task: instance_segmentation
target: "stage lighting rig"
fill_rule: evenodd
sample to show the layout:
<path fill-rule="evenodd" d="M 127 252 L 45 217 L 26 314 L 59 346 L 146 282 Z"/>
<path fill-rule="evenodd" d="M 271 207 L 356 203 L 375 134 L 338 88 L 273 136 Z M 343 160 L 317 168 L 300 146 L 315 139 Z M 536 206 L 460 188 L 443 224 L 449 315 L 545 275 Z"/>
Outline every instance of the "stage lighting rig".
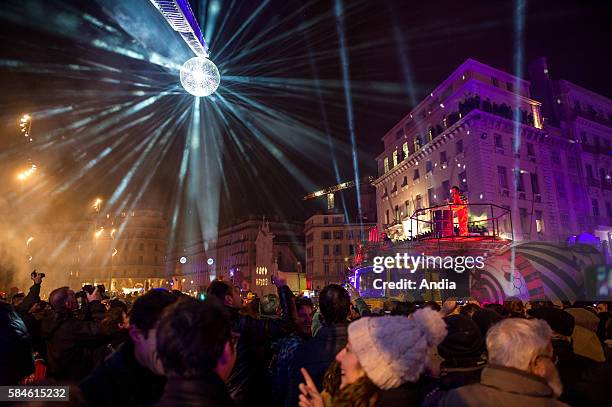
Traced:
<path fill-rule="evenodd" d="M 172 28 L 179 33 L 190 48 L 195 53 L 196 57 L 190 59 L 184 63 L 180 70 L 180 80 L 182 85 L 186 91 L 195 96 L 208 96 L 216 91 L 220 83 L 220 75 L 217 67 L 209 58 L 208 48 L 196 19 L 187 0 L 150 0 L 153 4 L 161 13 Z"/>

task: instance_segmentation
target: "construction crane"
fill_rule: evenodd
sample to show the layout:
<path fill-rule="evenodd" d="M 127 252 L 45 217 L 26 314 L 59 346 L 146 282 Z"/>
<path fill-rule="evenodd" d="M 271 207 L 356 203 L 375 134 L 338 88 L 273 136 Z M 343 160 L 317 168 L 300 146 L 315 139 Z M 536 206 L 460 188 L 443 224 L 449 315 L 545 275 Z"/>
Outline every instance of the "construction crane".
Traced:
<path fill-rule="evenodd" d="M 362 179 L 357 184 L 354 180 L 345 182 L 332 186 L 323 189 L 318 191 L 312 192 L 303 197 L 303 200 L 308 200 L 317 198 L 326 195 L 327 197 L 327 208 L 332 210 L 335 206 L 335 193 L 342 190 L 365 184 L 371 185 L 374 179 L 371 175 Z"/>

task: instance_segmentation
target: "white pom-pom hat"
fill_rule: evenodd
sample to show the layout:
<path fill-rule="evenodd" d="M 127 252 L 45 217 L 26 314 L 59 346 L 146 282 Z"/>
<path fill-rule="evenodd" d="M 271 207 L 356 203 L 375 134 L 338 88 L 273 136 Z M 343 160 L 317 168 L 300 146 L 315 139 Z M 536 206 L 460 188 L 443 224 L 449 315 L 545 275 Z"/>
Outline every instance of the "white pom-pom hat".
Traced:
<path fill-rule="evenodd" d="M 417 311 L 408 318 L 401 316 L 365 317 L 351 323 L 348 328 L 348 336 L 352 349 L 370 380 L 383 390 L 395 388 L 408 381 L 416 382 L 425 368 L 431 347 L 436 347 L 444 338 L 446 334 L 446 325 L 439 313 L 429 308 L 425 308 Z"/>

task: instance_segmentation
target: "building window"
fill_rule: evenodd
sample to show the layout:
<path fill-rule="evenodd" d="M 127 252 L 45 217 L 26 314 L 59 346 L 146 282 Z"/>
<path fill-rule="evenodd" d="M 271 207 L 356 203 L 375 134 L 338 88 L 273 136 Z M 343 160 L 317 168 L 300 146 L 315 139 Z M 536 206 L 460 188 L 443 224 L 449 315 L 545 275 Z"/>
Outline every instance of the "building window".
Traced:
<path fill-rule="evenodd" d="M 389 210 L 387 209 L 385 213 L 385 224 L 390 224 Z"/>
<path fill-rule="evenodd" d="M 588 143 L 588 139 L 587 135 L 585 131 L 582 131 L 581 134 L 581 141 L 583 145 L 587 145 Z"/>
<path fill-rule="evenodd" d="M 309 243 L 313 241 L 313 233 L 308 233 L 310 234 L 306 235 L 306 242 Z"/>
<path fill-rule="evenodd" d="M 506 82 L 506 87 L 508 91 L 512 92 L 514 91 L 513 86 L 514 85 L 510 82 Z"/>
<path fill-rule="evenodd" d="M 526 208 L 519 208 L 519 210 L 521 229 L 522 233 L 529 233 L 530 231 L 529 224 L 529 220 L 528 213 Z"/>
<path fill-rule="evenodd" d="M 352 245 L 348 245 L 348 249 L 349 255 L 353 255 L 355 254 L 354 249 L 354 245 L 350 244 Z"/>
<path fill-rule="evenodd" d="M 397 222 L 399 221 L 400 217 L 399 210 L 399 206 L 397 205 L 395 205 L 394 210 L 394 221 Z"/>
<path fill-rule="evenodd" d="M 427 192 L 428 196 L 428 203 L 430 207 L 435 205 L 435 201 L 433 188 L 428 188 Z"/>
<path fill-rule="evenodd" d="M 419 171 L 418 169 L 414 169 L 413 181 L 414 180 L 418 180 L 420 177 Z"/>
<path fill-rule="evenodd" d="M 535 149 L 533 143 L 527 143 L 527 153 L 528 157 L 535 157 Z"/>
<path fill-rule="evenodd" d="M 343 231 L 334 231 L 333 234 L 333 238 L 336 239 L 343 239 Z"/>
<path fill-rule="evenodd" d="M 464 148 L 463 144 L 463 140 L 457 140 L 455 144 L 456 154 L 459 154 L 463 152 Z"/>
<path fill-rule="evenodd" d="M 398 162 L 398 150 L 397 147 L 394 151 L 392 156 L 393 160 L 393 165 L 394 167 L 397 166 Z"/>
<path fill-rule="evenodd" d="M 324 240 L 330 240 L 331 238 L 331 232 L 329 231 L 323 231 L 321 234 L 321 238 Z"/>
<path fill-rule="evenodd" d="M 446 151 L 441 151 L 440 154 L 440 160 L 441 164 L 443 164 L 447 163 L 447 156 Z"/>
<path fill-rule="evenodd" d="M 328 256 L 329 254 L 329 245 L 325 244 L 324 246 L 323 244 L 323 254 L 324 256 Z"/>
<path fill-rule="evenodd" d="M 383 161 L 384 171 L 384 173 L 387 173 L 389 170 L 389 158 L 387 157 L 385 157 Z"/>
<path fill-rule="evenodd" d="M 444 199 L 450 199 L 450 180 L 444 180 L 442 184 L 442 194 L 441 198 Z"/>
<path fill-rule="evenodd" d="M 397 140 L 401 139 L 404 135 L 404 130 L 403 128 L 399 130 L 396 133 L 396 140 Z"/>
<path fill-rule="evenodd" d="M 422 208 L 422 196 L 419 194 L 417 194 L 415 200 L 415 210 L 423 209 Z"/>
<path fill-rule="evenodd" d="M 426 173 L 429 173 L 433 171 L 433 167 L 432 162 L 433 161 L 430 160 L 426 161 Z"/>
<path fill-rule="evenodd" d="M 560 164 L 560 155 L 558 150 L 552 150 L 551 155 L 551 159 L 553 164 Z"/>
<path fill-rule="evenodd" d="M 326 224 L 328 224 L 329 223 L 329 219 L 326 217 L 323 218 L 323 223 Z"/>
<path fill-rule="evenodd" d="M 563 180 L 563 175 L 557 174 L 555 174 L 555 185 L 557 188 L 557 196 L 559 196 L 559 198 L 565 198 L 565 183 Z"/>
<path fill-rule="evenodd" d="M 499 87 L 499 82 L 497 78 L 495 77 L 491 77 L 491 82 L 493 86 L 498 87 Z"/>
<path fill-rule="evenodd" d="M 334 255 L 338 256 L 342 254 L 341 248 L 341 244 L 335 244 L 334 247 Z"/>
<path fill-rule="evenodd" d="M 403 159 L 407 158 L 409 155 L 409 151 L 408 142 L 404 142 L 402 146 L 403 154 Z"/>
<path fill-rule="evenodd" d="M 508 189 L 508 185 L 506 167 L 500 166 L 497 167 L 498 171 L 498 177 L 499 187 L 502 189 Z"/>
<path fill-rule="evenodd" d="M 523 174 L 520 170 L 516 169 L 515 169 L 514 173 L 515 177 L 515 187 L 517 191 L 521 192 L 525 192 L 524 183 L 524 178 Z"/>
<path fill-rule="evenodd" d="M 530 173 L 530 177 L 533 195 L 539 195 L 540 193 L 540 189 L 538 177 L 537 173 Z"/>
<path fill-rule="evenodd" d="M 589 164 L 586 165 L 586 170 L 588 179 L 594 179 L 594 175 L 592 166 Z"/>
<path fill-rule="evenodd" d="M 581 109 L 580 102 L 576 100 L 574 100 L 574 109 L 578 111 L 582 110 Z"/>
<path fill-rule="evenodd" d="M 403 179 L 403 181 L 401 185 L 403 187 L 408 185 L 408 180 L 407 176 L 404 176 Z"/>
<path fill-rule="evenodd" d="M 503 142 L 502 137 L 500 134 L 496 134 L 494 135 L 494 139 L 495 147 L 498 148 L 503 148 Z"/>
<path fill-rule="evenodd" d="M 576 156 L 573 154 L 568 154 L 567 157 L 568 165 L 569 169 L 576 171 L 578 170 L 578 164 Z"/>
<path fill-rule="evenodd" d="M 466 171 L 462 171 L 458 176 L 458 180 L 460 185 L 460 189 L 464 192 L 468 191 L 468 184 Z"/>
<path fill-rule="evenodd" d="M 154 249 L 155 251 L 159 251 L 159 247 L 158 243 L 155 243 Z"/>
<path fill-rule="evenodd" d="M 407 199 L 404 203 L 405 213 L 406 216 L 409 216 L 410 215 L 409 210 L 409 202 Z"/>
<path fill-rule="evenodd" d="M 592 200 L 592 204 L 593 216 L 597 218 L 601 215 L 600 214 L 598 200 L 594 198 Z"/>
<path fill-rule="evenodd" d="M 541 211 L 535 211 L 536 231 L 538 233 L 544 233 L 544 225 L 543 212 Z"/>
<path fill-rule="evenodd" d="M 602 183 L 602 184 L 607 182 L 606 176 L 606 172 L 605 169 L 601 168 L 600 169 L 600 180 Z"/>
<path fill-rule="evenodd" d="M 324 275 L 329 275 L 329 263 L 324 263 Z"/>
<path fill-rule="evenodd" d="M 610 202 L 606 202 L 606 208 L 607 216 L 610 218 L 612 218 L 612 203 Z"/>

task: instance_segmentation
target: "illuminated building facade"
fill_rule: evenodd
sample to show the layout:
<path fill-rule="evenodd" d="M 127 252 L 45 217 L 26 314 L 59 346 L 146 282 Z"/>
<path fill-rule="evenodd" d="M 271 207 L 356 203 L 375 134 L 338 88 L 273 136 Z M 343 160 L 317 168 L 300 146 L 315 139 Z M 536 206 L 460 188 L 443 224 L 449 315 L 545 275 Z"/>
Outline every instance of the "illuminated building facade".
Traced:
<path fill-rule="evenodd" d="M 167 227 L 165 218 L 161 212 L 154 210 L 136 210 L 129 212 L 121 212 L 113 214 L 98 212 L 92 215 L 86 220 L 68 223 L 44 225 L 34 234 L 29 249 L 32 257 L 31 264 L 48 275 L 47 282 L 48 287 L 67 285 L 78 290 L 83 284 L 104 284 L 107 290 L 118 291 L 129 289 L 169 286 L 164 274 L 166 250 Z"/>
<path fill-rule="evenodd" d="M 307 219 L 304 225 L 306 256 L 306 274 L 311 290 L 320 290 L 330 283 L 343 283 L 346 278 L 346 269 L 351 267 L 351 262 L 358 249 L 358 245 L 366 240 L 370 229 L 377 225 L 373 223 L 347 223 L 343 214 L 335 212 L 316 214 Z"/>
<path fill-rule="evenodd" d="M 563 240 L 582 231 L 595 232 L 594 224 L 578 220 L 588 213 L 586 189 L 579 182 L 574 196 L 571 189 L 582 176 L 582 160 L 588 161 L 581 143 L 568 136 L 568 128 L 544 125 L 541 115 L 542 104 L 530 97 L 530 82 L 470 59 L 459 67 L 383 137 L 384 152 L 377 157 L 379 176 L 375 181 L 379 225 L 395 238 L 410 236 L 413 226 L 408 220 L 415 210 L 445 203 L 449 196 L 449 189 L 454 185 L 459 186 L 471 203 L 494 203 L 511 210 L 512 226 L 508 217 L 499 226 L 503 236 L 517 240 Z M 485 213 L 470 213 L 470 221 L 485 217 Z M 610 173 L 610 165 L 606 160 L 604 176 Z M 598 183 L 599 193 L 605 194 L 607 190 Z M 609 226 L 611 218 L 605 217 Z"/>
<path fill-rule="evenodd" d="M 281 222 L 277 220 L 265 220 L 252 216 L 233 225 L 219 229 L 217 241 L 209 242 L 209 249 L 205 249 L 202 241 L 194 242 L 175 252 L 169 260 L 172 264 L 174 274 L 189 282 L 194 281 L 192 289 L 198 289 L 209 284 L 214 278 L 222 278 L 239 286 L 244 290 L 250 290 L 260 295 L 276 291 L 269 278 L 276 273 L 291 281 L 289 285 L 294 292 L 305 288 L 302 266 L 304 261 L 303 224 L 296 222 Z M 185 257 L 185 264 L 180 263 L 180 257 Z"/>

